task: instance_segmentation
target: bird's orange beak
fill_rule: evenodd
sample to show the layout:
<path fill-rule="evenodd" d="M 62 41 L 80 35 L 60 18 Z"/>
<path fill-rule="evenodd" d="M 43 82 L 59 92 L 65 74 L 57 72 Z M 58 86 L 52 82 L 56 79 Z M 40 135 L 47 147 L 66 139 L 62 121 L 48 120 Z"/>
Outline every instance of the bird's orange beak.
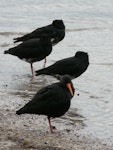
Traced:
<path fill-rule="evenodd" d="M 71 85 L 72 84 L 68 83 L 66 85 L 70 92 L 73 97 L 74 95 L 74 94 L 72 90 Z"/>

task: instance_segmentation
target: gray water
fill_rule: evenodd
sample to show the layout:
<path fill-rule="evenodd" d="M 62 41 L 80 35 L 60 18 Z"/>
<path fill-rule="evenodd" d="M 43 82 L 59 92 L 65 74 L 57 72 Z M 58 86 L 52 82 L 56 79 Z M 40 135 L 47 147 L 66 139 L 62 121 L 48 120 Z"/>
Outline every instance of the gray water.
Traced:
<path fill-rule="evenodd" d="M 37 28 L 51 23 L 55 19 L 63 19 L 66 27 L 66 35 L 63 41 L 61 41 L 58 45 L 54 46 L 53 51 L 47 58 L 47 66 L 53 63 L 58 60 L 68 57 L 73 56 L 78 50 L 88 52 L 90 61 L 90 64 L 86 72 L 78 78 L 73 80 L 74 85 L 76 92 L 72 102 L 70 110 L 75 111 L 77 110 L 77 114 L 84 117 L 77 118 L 78 119 L 83 121 L 85 125 L 84 128 L 79 131 L 80 134 L 91 135 L 98 138 L 109 142 L 113 144 L 113 78 L 113 12 L 113 0 L 94 0 L 96 1 L 88 0 L 60 0 L 56 1 L 52 0 L 23 0 L 19 1 L 11 0 L 1 0 L 0 3 L 0 58 L 0 93 L 6 92 L 27 98 L 32 97 L 37 90 L 42 87 L 56 81 L 54 78 L 46 76 L 41 77 L 36 77 L 33 79 L 31 79 L 31 74 L 29 64 L 15 57 L 8 55 L 4 55 L 3 52 L 10 47 L 14 46 L 13 42 L 13 38 L 24 34 L 32 31 Z M 43 64 L 43 61 L 34 64 L 34 69 L 36 70 L 42 68 Z M 76 120 L 76 118 L 76 116 L 72 118 Z M 79 93 L 79 96 L 76 95 Z"/>

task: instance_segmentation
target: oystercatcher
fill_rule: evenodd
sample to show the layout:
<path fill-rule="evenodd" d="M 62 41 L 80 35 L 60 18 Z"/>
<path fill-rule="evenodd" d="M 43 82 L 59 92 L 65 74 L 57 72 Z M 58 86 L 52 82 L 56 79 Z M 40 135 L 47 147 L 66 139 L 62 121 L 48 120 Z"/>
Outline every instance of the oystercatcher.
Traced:
<path fill-rule="evenodd" d="M 54 132 L 51 124 L 50 118 L 53 117 L 53 118 L 62 116 L 63 115 L 67 112 L 70 107 L 71 99 L 74 95 L 74 88 L 72 83 L 71 80 L 70 76 L 66 75 L 62 77 L 60 82 L 56 83 L 53 84 L 45 87 L 38 91 L 31 101 L 29 102 L 23 107 L 16 112 L 16 114 L 20 115 L 23 114 L 31 114 L 46 115 L 48 119 L 49 124 L 51 133 L 53 133 Z"/>
<path fill-rule="evenodd" d="M 25 35 L 21 37 L 14 38 L 14 43 L 18 42 L 22 42 L 26 41 L 30 39 L 36 38 L 40 38 L 43 34 L 49 35 L 51 38 L 52 45 L 55 45 L 62 40 L 63 40 L 63 39 L 65 36 L 65 26 L 63 20 L 54 20 L 52 23 L 52 24 L 39 28 L 30 33 Z"/>
<path fill-rule="evenodd" d="M 47 56 L 51 53 L 52 49 L 52 45 L 50 39 L 51 38 L 46 35 L 42 35 L 40 39 L 34 38 L 36 39 L 31 39 L 20 44 L 14 47 L 9 49 L 9 50 L 4 51 L 4 54 L 9 54 L 19 57 L 19 58 L 28 62 L 31 64 L 31 70 L 33 76 L 33 65 L 32 65 L 34 62 L 42 60 L 46 58 L 46 56 Z"/>
<path fill-rule="evenodd" d="M 63 59 L 58 61 L 52 65 L 43 69 L 35 71 L 36 72 L 36 76 L 43 74 L 55 76 L 58 78 L 63 75 L 67 74 L 71 76 L 72 79 L 75 78 L 79 77 L 81 74 L 85 72 L 88 67 L 89 63 L 89 57 L 87 53 L 85 52 L 80 51 L 76 52 L 75 56 Z"/>

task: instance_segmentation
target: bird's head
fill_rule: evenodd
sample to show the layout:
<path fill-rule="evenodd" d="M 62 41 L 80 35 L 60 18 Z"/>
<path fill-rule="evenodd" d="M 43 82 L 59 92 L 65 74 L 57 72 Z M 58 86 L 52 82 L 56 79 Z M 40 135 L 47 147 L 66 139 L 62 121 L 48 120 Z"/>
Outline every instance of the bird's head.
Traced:
<path fill-rule="evenodd" d="M 75 58 L 79 58 L 84 59 L 88 61 L 89 61 L 88 53 L 87 52 L 79 51 L 77 53 L 76 51 Z"/>
<path fill-rule="evenodd" d="M 68 75 L 64 75 L 61 79 L 60 81 L 61 85 L 66 87 L 69 91 L 72 97 L 74 96 L 74 90 L 75 92 L 73 85 L 71 81 L 71 77 Z"/>
<path fill-rule="evenodd" d="M 65 24 L 64 26 L 63 20 L 54 20 L 52 23 L 53 26 L 58 29 L 65 29 Z"/>

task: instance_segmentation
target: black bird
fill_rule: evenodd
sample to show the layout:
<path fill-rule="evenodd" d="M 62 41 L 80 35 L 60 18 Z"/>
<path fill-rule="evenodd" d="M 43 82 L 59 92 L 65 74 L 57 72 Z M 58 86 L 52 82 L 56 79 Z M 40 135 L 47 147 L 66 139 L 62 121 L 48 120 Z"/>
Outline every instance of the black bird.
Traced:
<path fill-rule="evenodd" d="M 36 94 L 33 99 L 29 102 L 22 108 L 15 113 L 19 115 L 27 113 L 28 114 L 33 114 L 46 115 L 48 118 L 48 120 L 50 128 L 51 133 L 53 133 L 53 130 L 50 119 L 52 116 L 53 118 L 62 116 L 63 115 L 67 112 L 70 107 L 71 99 L 74 95 L 74 88 L 70 78 L 70 76 L 67 75 L 63 76 L 60 82 L 52 84 L 52 85 L 47 86 L 43 88 L 39 91 Z"/>
<path fill-rule="evenodd" d="M 61 76 L 66 74 L 70 75 L 72 79 L 76 78 L 82 74 L 87 68 L 89 64 L 89 60 L 88 55 L 86 52 L 79 51 L 77 52 L 76 53 L 74 57 L 72 57 L 66 58 L 58 61 L 52 65 L 43 69 L 35 71 L 36 72 L 36 76 L 43 74 L 49 75 L 56 76 L 59 78 Z"/>
<path fill-rule="evenodd" d="M 32 64 L 37 61 L 43 60 L 47 56 L 51 53 L 52 49 L 52 45 L 50 39 L 47 35 L 43 35 L 40 39 L 31 39 L 20 44 L 19 45 L 9 49 L 9 50 L 4 51 L 4 54 L 9 54 L 14 55 L 30 63 L 31 64 L 31 68 L 32 74 L 33 76 L 33 68 Z"/>
<path fill-rule="evenodd" d="M 52 23 L 52 24 L 39 28 L 30 33 L 25 35 L 21 37 L 14 38 L 15 42 L 14 40 L 14 43 L 23 41 L 27 41 L 27 40 L 35 38 L 39 38 L 44 34 L 49 35 L 51 38 L 52 45 L 54 45 L 61 41 L 65 36 L 65 24 L 64 26 L 63 20 L 54 20 Z"/>

